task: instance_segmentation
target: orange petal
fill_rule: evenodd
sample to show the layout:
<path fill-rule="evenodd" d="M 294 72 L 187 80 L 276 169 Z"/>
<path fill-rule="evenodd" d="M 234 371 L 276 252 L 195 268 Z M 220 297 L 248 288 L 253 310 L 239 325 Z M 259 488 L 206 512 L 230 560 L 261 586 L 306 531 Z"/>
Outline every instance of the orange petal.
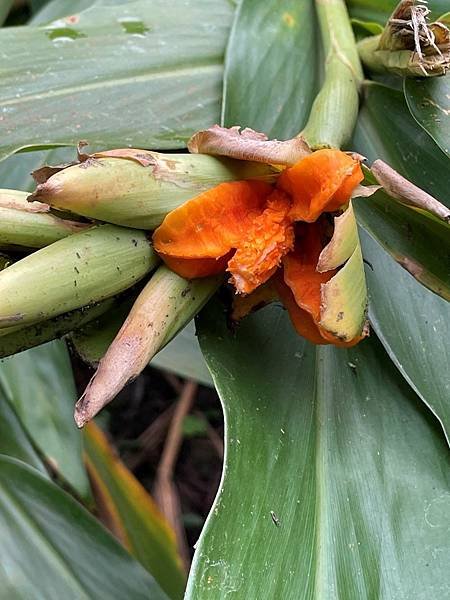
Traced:
<path fill-rule="evenodd" d="M 229 259 L 233 251 L 226 255 L 217 259 L 213 258 L 189 259 L 160 254 L 160 256 L 167 266 L 173 271 L 182 277 L 189 279 L 193 279 L 215 275 L 225 271 Z"/>
<path fill-rule="evenodd" d="M 292 196 L 293 200 L 291 215 L 293 220 L 313 222 L 324 212 L 336 211 L 349 201 L 351 193 L 358 183 L 362 182 L 363 174 L 359 162 L 355 161 L 352 157 L 338 150 L 324 149 L 315 152 L 301 160 L 292 167 L 284 170 L 278 179 L 277 187 Z"/>
<path fill-rule="evenodd" d="M 312 224 L 302 228 L 304 233 L 297 241 L 295 250 L 287 255 L 283 260 L 284 272 L 284 280 L 291 290 L 298 306 L 308 312 L 316 323 L 320 321 L 321 284 L 328 282 L 336 272 L 335 270 L 320 273 L 316 271 L 317 262 L 322 248 L 321 236 L 322 228 L 319 224 Z"/>
<path fill-rule="evenodd" d="M 228 270 L 231 274 L 230 282 L 234 285 L 238 293 L 249 294 L 270 278 L 280 264 L 282 257 L 288 253 L 293 247 L 294 241 L 294 233 L 291 220 L 288 216 L 291 206 L 290 200 L 282 191 L 274 190 L 267 200 L 266 208 L 260 215 L 255 217 L 244 236 L 237 246 L 236 252 L 228 264 Z"/>
<path fill-rule="evenodd" d="M 329 344 L 332 342 L 322 337 L 318 327 L 312 318 L 311 314 L 299 307 L 291 290 L 284 282 L 282 277 L 275 278 L 277 291 L 280 299 L 287 310 L 292 323 L 297 333 L 311 342 L 316 345 Z"/>
<path fill-rule="evenodd" d="M 161 225 L 153 233 L 153 243 L 156 251 L 166 255 L 181 258 L 218 258 L 227 254 L 232 248 L 236 248 L 239 242 L 245 235 L 254 218 L 264 210 L 265 200 L 272 190 L 271 185 L 257 181 L 238 181 L 221 184 L 190 200 L 168 214 Z"/>
<path fill-rule="evenodd" d="M 327 282 L 336 274 L 336 270 L 320 273 L 316 271 L 317 262 L 323 246 L 323 232 L 326 225 L 322 223 L 316 223 L 301 227 L 302 235 L 298 238 L 295 249 L 283 259 L 284 273 L 284 280 L 291 292 L 291 295 L 278 284 L 279 294 L 289 313 L 294 326 L 299 334 L 316 344 L 325 344 L 329 343 L 341 347 L 350 347 L 358 343 L 364 336 L 360 336 L 347 342 L 343 342 L 324 329 L 319 325 L 320 319 L 321 297 L 321 285 Z"/>

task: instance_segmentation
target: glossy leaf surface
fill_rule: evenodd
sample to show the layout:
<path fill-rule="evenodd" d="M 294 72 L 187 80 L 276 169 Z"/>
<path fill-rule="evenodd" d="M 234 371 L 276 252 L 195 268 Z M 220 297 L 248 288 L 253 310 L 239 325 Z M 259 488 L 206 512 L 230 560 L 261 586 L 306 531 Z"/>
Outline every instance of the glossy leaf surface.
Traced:
<path fill-rule="evenodd" d="M 369 293 L 373 299 L 370 309 L 374 319 L 374 326 L 379 337 L 394 362 L 419 394 L 434 410 L 443 424 L 449 437 L 448 418 L 450 408 L 446 360 L 446 353 L 442 351 L 442 344 L 447 344 L 445 330 L 436 324 L 446 322 L 449 305 L 416 284 L 406 272 L 401 275 L 405 285 L 399 285 L 399 271 L 376 245 L 372 244 L 368 262 L 375 251 L 376 262 L 386 263 L 386 272 L 367 270 Z M 448 160 L 432 140 L 417 124 L 409 113 L 401 93 L 373 84 L 367 88 L 366 101 L 361 111 L 354 139 L 354 148 L 368 157 L 369 161 L 381 158 L 390 164 L 402 174 L 444 203 L 449 204 L 448 185 L 444 176 L 448 169 Z M 358 202 L 364 228 L 385 247 L 400 240 L 400 236 L 386 238 L 384 234 L 389 231 L 388 221 L 381 232 L 377 227 L 379 208 L 371 211 L 369 201 L 357 200 L 355 204 L 358 213 Z M 422 258 L 433 259 L 429 249 L 433 247 L 434 261 L 445 269 L 448 264 L 448 240 L 436 249 L 434 237 L 428 237 L 429 247 L 424 250 Z M 403 242 L 416 243 L 408 233 L 408 218 L 412 212 L 408 209 L 391 205 L 390 214 L 397 214 L 397 231 L 403 232 Z M 379 305 L 373 306 L 377 298 L 384 298 Z M 405 332 L 398 338 L 399 331 Z"/>
<path fill-rule="evenodd" d="M 355 211 L 359 224 L 371 233 L 374 238 L 378 240 L 391 256 L 425 286 L 450 302 L 450 226 L 425 212 L 420 212 L 401 205 L 393 200 L 382 191 L 378 191 L 375 195 L 368 199 L 357 199 L 354 203 Z"/>
<path fill-rule="evenodd" d="M 442 150 L 450 159 L 450 76 L 441 77 L 426 79 L 405 79 L 404 84 L 404 91 L 406 100 L 411 113 L 416 120 L 435 141 Z"/>
<path fill-rule="evenodd" d="M 70 362 L 64 342 L 53 342 L 24 352 L 0 361 L 0 384 L 6 396 L 29 435 L 51 466 L 83 497 L 89 497 L 89 485 L 82 461 L 81 450 L 81 435 L 73 423 L 73 409 L 76 399 L 76 392 Z"/>
<path fill-rule="evenodd" d="M 177 0 L 169 5 L 162 0 L 132 2 L 97 5 L 71 18 L 40 27 L 5 28 L 0 31 L 3 65 L 14 63 L 15 69 L 4 69 L 0 87 L 0 139 L 0 158 L 20 148 L 56 144 L 75 144 L 81 139 L 87 139 L 92 145 L 105 148 L 129 146 L 163 148 L 182 147 L 193 132 L 217 122 L 219 118 L 223 55 L 234 7 L 226 0 Z"/>
<path fill-rule="evenodd" d="M 399 2 L 399 0 L 346 0 L 351 16 L 363 20 L 377 22 L 384 25 Z M 431 11 L 431 17 L 436 19 L 441 15 L 448 10 L 448 4 L 447 0 L 428 0 L 427 4 Z"/>
<path fill-rule="evenodd" d="M 223 122 L 228 126 L 239 125 L 262 131 L 271 138 L 286 139 L 299 133 L 305 123 L 317 90 L 316 80 L 318 67 L 315 32 L 316 26 L 313 3 L 308 0 L 264 0 L 244 0 L 240 4 L 229 41 L 226 56 L 224 82 Z"/>
<path fill-rule="evenodd" d="M 448 440 L 450 440 L 450 372 L 448 368 L 450 361 L 450 303 L 440 298 L 421 286 L 386 254 L 376 241 L 363 232 L 360 232 L 366 264 L 366 277 L 368 281 L 370 306 L 369 315 L 371 323 L 392 360 L 411 386 L 442 422 Z"/>
<path fill-rule="evenodd" d="M 200 343 L 221 398 L 226 420 L 226 463 L 221 488 L 198 547 L 187 595 L 188 599 L 257 598 L 294 600 L 371 599 L 413 598 L 423 600 L 443 594 L 447 584 L 446 563 L 450 548 L 446 531 L 450 502 L 447 457 L 444 440 L 424 407 L 398 373 L 375 336 L 350 350 L 312 346 L 294 334 L 283 310 L 274 306 L 244 320 L 235 337 L 227 330 L 220 306 L 209 305 L 200 319 Z"/>
<path fill-rule="evenodd" d="M 167 600 L 167 596 L 163 593 L 152 578 L 87 511 L 54 484 L 47 480 L 35 470 L 17 460 L 1 456 L 0 461 L 0 533 L 2 541 L 0 552 L 1 565 L 0 574 L 0 586 L 4 598 L 44 598 L 48 600 L 94 600 L 132 598 L 138 600 Z"/>
<path fill-rule="evenodd" d="M 370 83 L 365 87 L 363 104 L 355 132 L 352 148 L 367 157 L 370 163 L 377 158 L 381 158 L 405 177 L 434 196 L 444 204 L 450 207 L 450 197 L 448 193 L 448 184 L 445 176 L 449 168 L 449 160 L 431 138 L 413 119 L 406 105 L 403 93 L 376 83 Z"/>
<path fill-rule="evenodd" d="M 15 458 L 22 461 L 39 470 L 43 475 L 47 475 L 47 472 L 29 437 L 25 431 L 17 416 L 7 400 L 0 383 L 0 454 Z"/>

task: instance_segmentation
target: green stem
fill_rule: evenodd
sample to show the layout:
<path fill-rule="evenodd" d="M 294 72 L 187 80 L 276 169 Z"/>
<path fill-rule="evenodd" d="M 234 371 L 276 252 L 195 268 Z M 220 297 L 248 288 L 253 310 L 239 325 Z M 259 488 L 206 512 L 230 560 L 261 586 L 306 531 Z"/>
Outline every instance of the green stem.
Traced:
<path fill-rule="evenodd" d="M 363 75 L 354 37 L 344 0 L 316 0 L 316 4 L 325 56 L 325 76 L 323 85 L 313 104 L 310 116 L 302 135 L 313 149 L 328 147 L 340 148 L 350 141 L 358 114 L 359 100 L 359 89 L 363 79 Z"/>

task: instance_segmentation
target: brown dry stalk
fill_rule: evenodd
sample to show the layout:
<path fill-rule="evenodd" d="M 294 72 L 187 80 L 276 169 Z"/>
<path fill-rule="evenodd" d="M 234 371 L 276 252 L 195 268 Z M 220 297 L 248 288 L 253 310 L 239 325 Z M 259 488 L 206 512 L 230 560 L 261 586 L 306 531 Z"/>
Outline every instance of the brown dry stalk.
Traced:
<path fill-rule="evenodd" d="M 189 551 L 181 516 L 181 509 L 178 491 L 173 481 L 173 475 L 183 437 L 183 421 L 192 408 L 197 393 L 198 385 L 192 381 L 186 381 L 174 412 L 157 472 L 154 493 L 155 499 L 163 513 L 175 531 L 180 555 L 187 571 L 190 562 Z"/>
<path fill-rule="evenodd" d="M 376 160 L 373 164 L 371 168 L 372 173 L 385 190 L 387 194 L 397 199 L 406 205 L 428 211 L 444 221 L 450 224 L 450 209 L 441 203 L 432 196 L 406 179 L 382 160 Z"/>
<path fill-rule="evenodd" d="M 241 131 L 239 126 L 225 128 L 215 125 L 209 129 L 197 132 L 189 141 L 188 148 L 191 153 L 220 155 L 241 160 L 260 162 L 277 165 L 292 165 L 312 152 L 303 138 L 299 137 L 284 141 L 269 140 L 265 134 L 246 128 Z"/>

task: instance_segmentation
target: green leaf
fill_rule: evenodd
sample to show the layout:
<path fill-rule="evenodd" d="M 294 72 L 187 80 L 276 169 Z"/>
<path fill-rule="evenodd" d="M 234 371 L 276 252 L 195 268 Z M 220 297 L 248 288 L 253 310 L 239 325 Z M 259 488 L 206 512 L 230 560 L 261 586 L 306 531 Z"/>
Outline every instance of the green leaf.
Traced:
<path fill-rule="evenodd" d="M 441 347 L 446 341 L 445 329 L 437 326 L 441 319 L 447 320 L 448 304 L 418 285 L 409 274 L 392 264 L 384 252 L 372 242 L 367 260 L 372 264 L 372 254 L 375 262 L 387 267 L 366 271 L 372 302 L 369 306 L 376 332 L 396 365 L 420 396 L 438 415 L 444 426 L 448 427 L 449 393 L 446 367 L 442 368 L 441 360 L 445 360 Z M 443 175 L 448 167 L 448 160 L 432 140 L 413 120 L 406 107 L 402 94 L 379 85 L 371 85 L 367 90 L 366 101 L 361 111 L 355 135 L 354 148 L 372 160 L 379 157 L 388 162 L 408 178 L 443 202 L 448 204 L 448 185 Z M 430 226 L 426 240 L 417 220 L 414 231 L 409 229 L 409 218 L 420 213 L 388 202 L 382 192 L 381 201 L 374 200 L 373 211 L 369 203 L 359 199 L 354 201 L 355 211 L 362 226 L 385 247 L 393 243 L 421 249 L 422 257 L 432 262 L 434 251 L 436 268 L 439 269 L 438 261 L 445 266 L 448 238 L 438 248 L 434 238 L 432 221 L 422 221 Z M 389 216 L 379 230 L 380 213 L 388 209 Z M 390 232 L 392 236 L 388 241 L 383 235 Z M 364 251 L 370 246 L 366 240 Z M 380 193 L 371 198 L 380 198 Z"/>
<path fill-rule="evenodd" d="M 363 21 L 359 19 L 353 19 L 351 21 L 353 28 L 355 28 L 360 35 L 357 37 L 365 37 L 369 35 L 377 35 L 381 34 L 384 28 L 378 23 L 371 21 Z"/>
<path fill-rule="evenodd" d="M 107 503 L 116 513 L 118 523 L 124 535 L 124 541 L 127 548 L 155 578 L 158 583 L 171 599 L 182 598 L 185 586 L 185 578 L 177 550 L 175 534 L 148 493 L 119 459 L 102 432 L 92 421 L 84 428 L 84 439 L 89 471 L 93 481 L 100 485 L 107 498 Z"/>
<path fill-rule="evenodd" d="M 261 131 L 273 138 L 285 139 L 295 136 L 302 128 L 306 121 L 317 90 L 316 74 L 318 65 L 315 32 L 316 26 L 313 3 L 308 0 L 243 0 L 239 6 L 227 48 L 224 81 L 224 99 L 222 121 L 228 126 L 239 125 Z"/>
<path fill-rule="evenodd" d="M 450 442 L 450 377 L 448 367 L 450 360 L 450 304 L 426 290 L 392 260 L 372 238 L 364 232 L 360 232 L 365 257 L 367 261 L 366 277 L 368 282 L 370 305 L 369 317 L 372 325 L 393 362 L 414 390 L 439 418 Z"/>
<path fill-rule="evenodd" d="M 446 155 L 450 157 L 450 76 L 425 79 L 404 79 L 404 91 L 406 100 L 410 111 L 417 122 L 434 140 Z"/>
<path fill-rule="evenodd" d="M 350 350 L 313 346 L 296 336 L 284 312 L 274 305 L 245 320 L 235 336 L 228 331 L 220 306 L 209 304 L 199 321 L 200 343 L 224 406 L 226 429 L 226 462 L 221 486 L 196 551 L 187 594 L 187 599 L 278 598 L 286 600 L 349 598 L 361 600 L 403 598 L 425 600 L 445 594 L 449 545 L 447 526 L 450 503 L 447 453 L 436 424 L 389 360 L 375 336 Z"/>
<path fill-rule="evenodd" d="M 370 198 L 354 199 L 354 207 L 358 223 L 376 239 L 392 257 L 416 278 L 419 282 L 447 300 L 450 300 L 450 271 L 448 267 L 450 263 L 450 226 L 426 212 L 418 211 L 401 205 L 388 196 L 384 191 L 380 190 Z"/>
<path fill-rule="evenodd" d="M 384 25 L 399 2 L 399 0 L 347 0 L 347 4 L 352 17 L 368 21 L 374 21 Z M 448 9 L 448 0 L 428 0 L 427 4 L 431 11 L 431 17 L 435 19 Z"/>
<path fill-rule="evenodd" d="M 76 154 L 74 148 L 60 148 L 52 150 L 21 153 L 12 155 L 0 162 L 0 187 L 25 191 L 34 191 L 36 184 L 31 175 L 31 172 L 46 164 L 61 164 L 70 162 L 76 159 Z"/>
<path fill-rule="evenodd" d="M 1 70 L 0 103 L 0 158 L 21 148 L 57 144 L 74 144 L 82 138 L 99 147 L 128 146 L 166 148 L 182 147 L 193 132 L 219 121 L 223 55 L 234 7 L 226 0 L 175 0 L 168 5 L 164 0 L 137 0 L 133 3 L 96 6 L 81 13 L 74 24 L 69 20 L 42 27 L 20 27 L 0 30 L 0 44 L 3 54 L 3 64 L 12 64 L 15 68 Z"/>
<path fill-rule="evenodd" d="M 0 385 L 0 453 L 20 460 L 39 470 L 43 475 L 47 475 L 47 471 L 18 418 L 8 402 L 4 393 Z"/>
<path fill-rule="evenodd" d="M 443 203 L 450 207 L 450 199 L 445 175 L 448 171 L 449 165 L 448 157 L 444 154 L 426 132 L 413 119 L 406 105 L 403 93 L 375 83 L 371 83 L 365 86 L 364 101 L 355 132 L 352 149 L 362 153 L 371 161 L 381 158 L 408 179 L 431 194 Z"/>
<path fill-rule="evenodd" d="M 6 397 L 13 407 L 28 434 L 50 465 L 84 498 L 89 497 L 89 485 L 82 461 L 81 450 L 81 435 L 73 422 L 73 409 L 76 399 L 76 392 L 69 358 L 64 342 L 52 342 L 47 344 L 0 361 L 0 385 Z"/>
<path fill-rule="evenodd" d="M 212 386 L 212 381 L 203 357 L 201 353 L 195 333 L 194 321 L 192 321 L 164 348 L 155 356 L 151 363 L 151 367 L 157 367 L 166 370 L 182 377 L 192 379 L 208 386 Z"/>
<path fill-rule="evenodd" d="M 2 541 L 0 552 L 0 585 L 4 599 L 44 598 L 48 600 L 104 600 L 143 599 L 167 600 L 167 596 L 162 592 L 153 579 L 98 523 L 94 518 L 69 496 L 33 469 L 15 459 L 0 457 L 0 534 Z"/>
<path fill-rule="evenodd" d="M 31 0 L 32 9 L 35 13 L 29 23 L 35 25 L 49 23 L 50 21 L 73 15 L 85 10 L 91 6 L 97 4 L 101 4 L 101 1 L 97 0 L 44 0 Z M 129 2 L 131 0 L 123 0 L 123 3 Z"/>

